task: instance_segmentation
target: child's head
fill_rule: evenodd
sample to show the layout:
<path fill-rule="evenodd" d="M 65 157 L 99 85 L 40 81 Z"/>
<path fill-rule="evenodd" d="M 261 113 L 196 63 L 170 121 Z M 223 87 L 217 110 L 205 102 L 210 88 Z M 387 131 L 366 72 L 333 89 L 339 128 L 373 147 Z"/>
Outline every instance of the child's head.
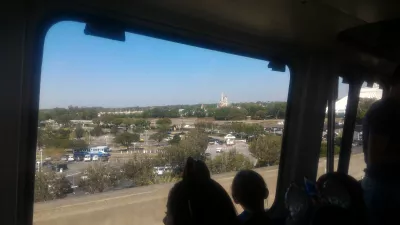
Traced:
<path fill-rule="evenodd" d="M 268 198 L 269 192 L 267 186 L 263 178 L 258 173 L 251 170 L 242 170 L 236 174 L 233 180 L 232 187 L 232 195 L 234 200 L 236 204 L 240 204 L 245 210 L 253 211 L 257 211 L 264 210 L 264 200 Z"/>
<path fill-rule="evenodd" d="M 197 161 L 190 158 L 187 161 L 183 175 L 183 179 L 174 185 L 169 194 L 167 202 L 167 211 L 164 220 L 164 225 L 196 225 L 200 224 L 205 225 L 215 224 L 222 225 L 235 225 L 238 223 L 236 211 L 233 203 L 228 194 L 221 185 L 211 179 L 209 170 L 203 161 Z"/>

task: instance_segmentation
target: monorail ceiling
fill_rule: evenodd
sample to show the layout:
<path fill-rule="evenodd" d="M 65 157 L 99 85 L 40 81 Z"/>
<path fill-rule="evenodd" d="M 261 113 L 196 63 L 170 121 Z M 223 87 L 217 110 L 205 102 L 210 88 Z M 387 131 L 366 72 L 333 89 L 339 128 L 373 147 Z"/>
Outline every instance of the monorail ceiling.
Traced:
<path fill-rule="evenodd" d="M 338 40 L 338 34 L 343 31 L 370 23 L 393 19 L 400 15 L 400 7 L 396 7 L 396 0 L 286 0 L 213 0 L 191 1 L 179 0 L 157 1 L 141 1 L 119 0 L 110 1 L 100 0 L 84 0 L 52 1 L 46 0 L 40 1 L 45 9 L 64 9 L 114 18 L 132 25 L 138 22 L 157 25 L 152 29 L 159 30 L 172 34 L 166 39 L 189 40 L 195 37 L 201 37 L 197 43 L 213 43 L 204 47 L 231 51 L 235 53 L 268 59 L 281 59 L 287 61 L 294 57 L 312 53 L 319 53 L 332 55 L 344 63 L 357 64 L 368 69 L 384 73 L 388 73 L 386 66 L 393 62 L 393 58 L 377 55 L 358 46 L 347 45 Z M 231 45 L 225 45 L 230 41 Z M 386 68 L 380 68 L 383 64 Z"/>

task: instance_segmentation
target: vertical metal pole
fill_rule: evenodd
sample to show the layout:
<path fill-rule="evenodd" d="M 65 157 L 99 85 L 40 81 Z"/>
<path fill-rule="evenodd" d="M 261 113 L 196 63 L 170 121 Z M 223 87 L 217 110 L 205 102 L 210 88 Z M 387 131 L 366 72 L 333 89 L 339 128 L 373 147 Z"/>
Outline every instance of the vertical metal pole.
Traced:
<path fill-rule="evenodd" d="M 43 159 L 42 160 L 43 156 L 43 151 L 44 150 L 40 149 L 40 159 L 41 157 L 40 166 L 40 171 L 42 171 Z"/>
<path fill-rule="evenodd" d="M 334 161 L 335 129 L 335 106 L 337 97 L 338 81 L 338 77 L 335 76 L 332 80 L 332 84 L 330 92 L 328 99 L 328 114 L 327 135 L 327 164 L 326 166 L 328 174 L 330 172 L 334 172 Z"/>
<path fill-rule="evenodd" d="M 359 100 L 359 96 L 362 84 L 362 80 L 349 80 L 349 89 L 348 98 L 345 115 L 345 119 L 343 128 L 343 132 L 338 167 L 338 171 L 344 173 L 348 173 L 349 166 L 353 139 L 355 123 L 356 119 L 357 111 Z"/>

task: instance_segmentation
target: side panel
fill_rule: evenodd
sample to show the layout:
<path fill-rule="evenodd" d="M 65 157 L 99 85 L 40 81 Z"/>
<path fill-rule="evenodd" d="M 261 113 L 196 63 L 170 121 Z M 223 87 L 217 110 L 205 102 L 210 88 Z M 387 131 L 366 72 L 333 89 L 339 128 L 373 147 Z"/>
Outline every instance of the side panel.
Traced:
<path fill-rule="evenodd" d="M 0 101 L 2 108 L 0 112 L 0 120 L 3 159 L 1 165 L 0 174 L 2 178 L 0 195 L 0 215 L 2 224 L 32 224 L 34 178 L 36 146 L 36 134 L 40 75 L 44 30 L 38 26 L 39 20 L 31 16 L 31 7 L 27 7 L 28 1 L 18 0 L 8 2 L 2 5 L 0 15 L 5 23 L 0 25 Z"/>
<path fill-rule="evenodd" d="M 281 161 L 280 161 L 276 196 L 274 205 L 271 210 L 276 215 L 284 215 L 285 211 L 284 209 L 285 193 L 291 182 L 302 184 L 304 176 L 314 179 L 316 178 L 325 112 L 328 94 L 330 87 L 331 68 L 330 61 L 319 57 L 309 57 L 295 61 L 291 68 L 291 80 L 289 89 L 288 104 L 286 112 L 285 129 L 283 139 Z"/>

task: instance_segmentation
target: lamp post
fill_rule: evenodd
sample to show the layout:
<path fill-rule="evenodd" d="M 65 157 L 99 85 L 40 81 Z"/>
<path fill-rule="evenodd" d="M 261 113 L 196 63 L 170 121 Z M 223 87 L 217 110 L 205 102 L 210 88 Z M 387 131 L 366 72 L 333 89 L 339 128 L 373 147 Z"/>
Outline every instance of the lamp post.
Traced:
<path fill-rule="evenodd" d="M 40 152 L 40 171 L 42 171 L 43 159 L 43 151 L 41 147 Z"/>

